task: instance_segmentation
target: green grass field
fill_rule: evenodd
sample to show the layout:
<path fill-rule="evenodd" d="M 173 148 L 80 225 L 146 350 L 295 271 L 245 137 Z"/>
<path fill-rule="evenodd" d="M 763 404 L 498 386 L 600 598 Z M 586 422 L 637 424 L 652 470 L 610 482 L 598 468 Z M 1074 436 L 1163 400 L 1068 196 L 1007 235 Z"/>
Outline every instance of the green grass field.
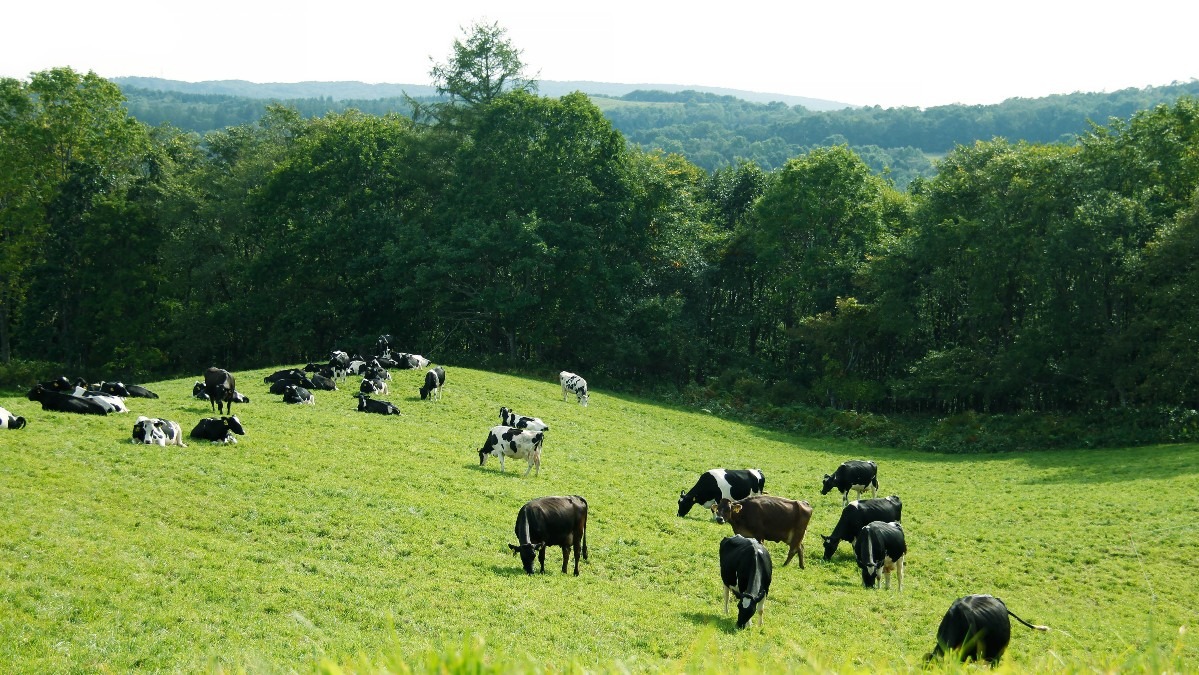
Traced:
<path fill-rule="evenodd" d="M 261 381 L 270 370 L 238 372 L 238 389 L 253 401 L 235 410 L 249 433 L 229 447 L 191 441 L 186 449 L 130 444 L 130 432 L 137 414 L 175 419 L 188 431 L 210 406 L 189 396 L 194 378 L 147 384 L 161 399 L 128 399 L 132 413 L 102 418 L 45 412 L 18 392 L 0 397 L 0 406 L 29 419 L 26 429 L 0 432 L 0 663 L 12 672 L 489 670 L 850 671 L 917 670 L 952 599 L 970 593 L 994 593 L 1021 617 L 1054 630 L 1037 634 L 1016 624 L 1004 665 L 1019 672 L 1196 670 L 1199 596 L 1191 569 L 1199 550 L 1199 445 L 975 456 L 944 456 L 798 437 L 596 390 L 588 408 L 562 401 L 558 384 L 449 366 L 443 402 L 421 402 L 417 392 L 424 372 L 395 372 L 390 397 L 404 412 L 399 418 L 357 413 L 355 376 L 339 392 L 317 392 L 316 407 L 284 405 Z M 770 494 L 808 500 L 815 510 L 806 540 L 805 569 L 782 565 L 784 545 L 768 544 L 776 564 L 764 625 L 737 632 L 723 610 L 716 547 L 731 528 L 710 521 L 702 508 L 678 519 L 676 499 L 705 469 L 762 468 Z M 904 592 L 863 589 L 848 544 L 827 564 L 821 560 L 820 534 L 830 532 L 841 510 L 839 494 L 819 495 L 821 476 L 853 457 L 877 460 L 882 494 L 902 496 L 909 551 Z M 590 501 L 589 560 L 578 578 L 561 574 L 558 548 L 547 554 L 547 574 L 527 577 L 509 550 L 517 509 L 530 498 L 577 493 Z M 479 466 L 477 452 L 502 404 L 550 423 L 540 476 L 523 478 L 524 461 Z"/>

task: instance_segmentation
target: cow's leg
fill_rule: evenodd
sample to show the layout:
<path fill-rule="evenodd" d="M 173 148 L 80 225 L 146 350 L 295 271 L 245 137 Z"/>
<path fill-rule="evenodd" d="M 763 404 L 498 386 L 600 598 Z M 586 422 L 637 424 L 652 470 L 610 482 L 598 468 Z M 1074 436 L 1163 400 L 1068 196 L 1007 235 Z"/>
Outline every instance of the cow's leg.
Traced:
<path fill-rule="evenodd" d="M 729 599 L 731 592 L 730 586 L 725 585 L 724 588 L 725 592 L 724 613 L 728 615 L 729 607 Z"/>
<path fill-rule="evenodd" d="M 903 577 L 904 571 L 904 556 L 901 556 L 896 562 L 897 586 L 899 592 L 902 592 Z"/>
<path fill-rule="evenodd" d="M 544 569 L 545 560 L 545 554 L 546 548 L 543 544 L 538 550 L 539 556 L 540 572 L 544 574 L 545 568 Z"/>
<path fill-rule="evenodd" d="M 534 465 L 534 462 L 532 456 L 529 456 L 528 460 L 528 465 L 524 477 L 527 477 L 532 470 Z"/>
<path fill-rule="evenodd" d="M 573 543 L 573 547 L 575 560 L 574 567 L 574 576 L 579 576 L 579 561 L 581 550 L 581 541 L 576 537 Z"/>
<path fill-rule="evenodd" d="M 563 575 L 567 573 L 570 556 L 570 544 L 565 544 L 561 546 L 563 555 L 562 571 Z M 577 556 L 576 558 L 576 565 L 575 576 L 578 576 L 577 565 Z"/>
<path fill-rule="evenodd" d="M 764 625 L 764 611 L 765 597 L 759 601 L 757 609 L 758 621 L 759 628 Z"/>
<path fill-rule="evenodd" d="M 504 468 L 506 455 L 505 453 L 501 452 L 500 456 L 501 470 L 502 474 L 504 472 Z"/>

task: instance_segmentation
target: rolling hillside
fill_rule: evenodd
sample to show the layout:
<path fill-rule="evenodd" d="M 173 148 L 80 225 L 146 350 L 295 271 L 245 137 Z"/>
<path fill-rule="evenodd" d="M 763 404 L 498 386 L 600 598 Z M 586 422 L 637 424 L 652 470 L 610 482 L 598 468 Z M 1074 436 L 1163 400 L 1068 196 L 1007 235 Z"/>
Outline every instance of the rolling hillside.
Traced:
<path fill-rule="evenodd" d="M 562 400 L 558 383 L 450 367 L 443 402 L 419 401 L 420 371 L 395 372 L 390 396 L 404 415 L 386 417 L 355 412 L 356 376 L 336 392 L 316 392 L 316 406 L 285 406 L 262 382 L 269 370 L 238 372 L 238 389 L 252 400 L 234 410 L 249 432 L 235 446 L 190 442 L 187 448 L 132 445 L 128 435 L 137 414 L 177 419 L 187 431 L 211 410 L 190 396 L 193 378 L 147 384 L 161 399 L 131 399 L 125 416 L 87 417 L 43 412 L 19 393 L 0 394 L 0 405 L 30 421 L 23 430 L 0 432 L 0 661 L 18 672 L 227 670 L 329 672 L 336 663 L 358 671 L 438 668 L 439 657 L 456 669 L 536 670 L 719 671 L 733 653 L 741 671 L 907 671 L 917 669 L 951 600 L 969 593 L 995 593 L 1022 617 L 1054 628 L 1046 635 L 1015 627 L 1005 663 L 1019 671 L 1184 670 L 1199 658 L 1195 631 L 1199 592 L 1179 579 L 1199 541 L 1191 508 L 1199 485 L 1199 445 L 951 457 L 796 437 L 723 420 L 709 414 L 593 391 L 588 408 Z M 701 509 L 678 519 L 675 501 L 702 471 L 715 467 L 760 467 L 770 494 L 809 500 L 815 512 L 807 535 L 805 565 L 782 568 L 784 546 L 767 544 L 776 564 L 763 627 L 737 631 L 724 613 L 715 550 L 729 527 L 709 521 Z M 823 563 L 819 535 L 831 531 L 841 507 L 838 494 L 819 495 L 820 477 L 851 457 L 877 460 L 882 494 L 901 494 L 910 551 L 903 592 L 863 589 L 848 545 Z M 545 575 L 525 576 L 509 550 L 516 511 L 528 499 L 551 494 L 582 494 L 590 502 L 589 557 L 577 578 L 559 573 L 560 551 L 548 552 Z M 550 423 L 540 475 L 523 478 L 523 462 L 479 464 L 477 452 L 502 404 Z M 1146 466 L 1170 466 L 1170 472 L 1144 472 Z"/>

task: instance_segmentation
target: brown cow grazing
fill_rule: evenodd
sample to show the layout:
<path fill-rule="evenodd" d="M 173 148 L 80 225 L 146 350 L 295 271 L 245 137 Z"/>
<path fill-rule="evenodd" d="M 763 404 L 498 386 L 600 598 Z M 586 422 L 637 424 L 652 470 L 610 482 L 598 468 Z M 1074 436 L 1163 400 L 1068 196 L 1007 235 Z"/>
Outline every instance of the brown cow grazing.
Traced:
<path fill-rule="evenodd" d="M 574 551 L 574 575 L 579 576 L 579 558 L 587 559 L 586 529 L 588 512 L 588 504 L 582 496 L 573 495 L 544 497 L 530 501 L 519 509 L 515 529 L 519 545 L 508 544 L 514 553 L 520 555 L 525 573 L 532 575 L 535 554 L 540 561 L 540 571 L 544 573 L 545 550 L 547 546 L 561 546 L 564 558 L 561 572 L 566 574 L 572 546 Z"/>
<path fill-rule="evenodd" d="M 800 568 L 804 568 L 803 541 L 812 513 L 812 508 L 807 502 L 766 495 L 757 495 L 734 501 L 723 497 L 717 507 L 717 515 L 731 525 L 734 533 L 763 541 L 776 541 L 786 543 L 789 547 L 788 555 L 783 565 L 787 565 L 797 554 Z"/>

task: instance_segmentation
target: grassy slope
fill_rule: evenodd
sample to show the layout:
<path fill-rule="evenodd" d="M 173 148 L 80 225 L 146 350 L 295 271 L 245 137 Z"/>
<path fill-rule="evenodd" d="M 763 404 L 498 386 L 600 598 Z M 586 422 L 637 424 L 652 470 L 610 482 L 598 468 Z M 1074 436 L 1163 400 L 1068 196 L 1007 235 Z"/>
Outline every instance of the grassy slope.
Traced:
<path fill-rule="evenodd" d="M 405 412 L 398 418 L 357 413 L 348 391 L 317 393 L 317 406 L 288 406 L 266 392 L 261 371 L 239 373 L 239 389 L 254 400 L 236 411 L 250 433 L 236 446 L 190 443 L 187 449 L 131 445 L 128 436 L 137 413 L 176 419 L 187 430 L 210 409 L 189 396 L 192 379 L 155 383 L 160 400 L 129 399 L 132 414 L 102 418 L 45 413 L 21 396 L 0 397 L 0 405 L 31 420 L 24 430 L 0 432 L 0 661 L 19 671 L 199 669 L 232 665 L 267 670 L 312 667 L 314 657 L 362 663 L 483 639 L 488 659 L 563 668 L 620 662 L 634 669 L 668 666 L 693 671 L 708 653 L 737 651 L 739 664 L 877 670 L 914 668 L 932 643 L 938 621 L 954 597 L 975 592 L 995 593 L 1024 618 L 1056 629 L 1040 635 L 1016 626 L 1006 663 L 1023 670 L 1117 664 L 1151 647 L 1193 664 L 1199 661 L 1194 631 L 1199 595 L 1189 578 L 1197 546 L 1195 499 L 1199 486 L 1199 445 L 954 458 L 794 437 L 625 397 L 593 393 L 589 409 L 561 401 L 558 384 L 450 367 L 444 402 L 420 402 L 416 393 L 423 373 L 396 372 L 391 399 Z M 675 516 L 677 495 L 705 469 L 761 467 L 772 494 L 810 500 L 815 510 L 807 541 L 806 569 L 782 567 L 783 545 L 768 545 L 777 563 L 764 628 L 737 632 L 723 613 L 715 550 L 730 528 L 710 522 L 699 509 L 683 520 Z M 829 564 L 821 562 L 819 533 L 829 533 L 840 511 L 840 497 L 819 495 L 819 478 L 846 458 L 877 459 L 883 494 L 901 494 L 910 552 L 904 593 L 863 590 L 847 544 Z M 578 578 L 560 574 L 557 550 L 547 555 L 547 575 L 527 578 L 508 551 L 516 511 L 526 500 L 549 494 L 582 494 L 591 503 L 590 562 Z M 522 478 L 524 462 L 478 466 L 476 451 L 503 404 L 551 423 L 540 477 Z"/>

